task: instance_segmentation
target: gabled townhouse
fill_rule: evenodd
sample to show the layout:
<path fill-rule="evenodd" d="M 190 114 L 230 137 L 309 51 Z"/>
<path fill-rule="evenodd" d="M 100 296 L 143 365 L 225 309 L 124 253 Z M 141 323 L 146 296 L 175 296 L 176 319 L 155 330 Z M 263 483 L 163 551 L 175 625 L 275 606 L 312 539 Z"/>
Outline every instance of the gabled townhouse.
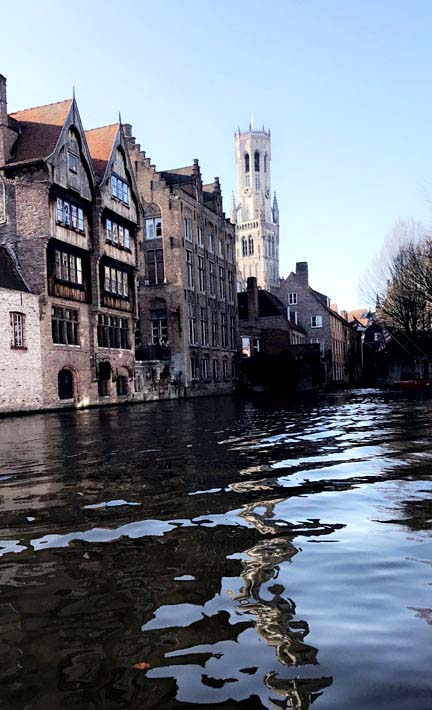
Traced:
<path fill-rule="evenodd" d="M 302 325 L 306 332 L 307 342 L 319 344 L 326 371 L 326 384 L 334 384 L 355 383 L 360 367 L 356 360 L 361 350 L 354 341 L 360 336 L 350 325 L 347 320 L 332 307 L 329 297 L 315 290 L 309 285 L 308 266 L 307 262 L 297 262 L 295 273 L 291 272 L 287 278 L 281 280 L 280 288 L 278 293 L 279 297 L 295 316 L 296 321 Z"/>
<path fill-rule="evenodd" d="M 232 392 L 236 379 L 239 348 L 236 288 L 235 239 L 235 227 L 225 216 L 222 203 L 222 195 L 218 177 L 210 184 L 203 184 L 199 163 L 196 159 L 190 166 L 158 172 L 133 138 L 131 126 L 125 126 L 130 154 L 144 211 L 143 250 L 140 260 L 139 291 L 139 328 L 137 334 L 137 361 L 153 361 L 160 374 L 190 395 Z"/>
<path fill-rule="evenodd" d="M 133 390 L 133 340 L 136 297 L 135 281 L 137 252 L 136 243 L 139 226 L 139 202 L 121 127 L 111 128 L 110 137 L 104 131 L 102 155 L 97 140 L 93 141 L 91 155 L 75 98 L 7 114 L 6 79 L 0 75 L 0 243 L 8 247 L 16 259 L 28 287 L 39 299 L 43 400 L 43 407 L 76 406 L 126 399 Z M 108 237 L 109 224 L 117 226 L 117 241 L 122 234 L 123 243 L 115 244 L 115 237 Z"/>
<path fill-rule="evenodd" d="M 39 317 L 39 298 L 30 292 L 12 255 L 6 247 L 0 245 L 0 360 L 1 366 L 0 389 L 0 413 L 13 412 L 41 408 L 43 401 L 41 351 Z"/>

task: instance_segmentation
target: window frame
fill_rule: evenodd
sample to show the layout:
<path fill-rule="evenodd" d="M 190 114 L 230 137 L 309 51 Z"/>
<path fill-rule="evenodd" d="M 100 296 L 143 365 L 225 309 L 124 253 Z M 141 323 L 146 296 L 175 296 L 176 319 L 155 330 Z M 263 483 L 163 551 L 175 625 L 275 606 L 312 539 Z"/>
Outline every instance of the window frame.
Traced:
<path fill-rule="evenodd" d="M 323 326 L 323 319 L 322 315 L 314 315 L 312 316 L 311 317 L 311 328 L 322 328 Z"/>
<path fill-rule="evenodd" d="M 26 328 L 25 324 L 26 320 L 26 314 L 19 311 L 10 311 L 10 323 L 11 333 L 10 331 L 11 338 L 10 345 L 11 349 L 24 351 L 27 350 L 26 337 Z"/>

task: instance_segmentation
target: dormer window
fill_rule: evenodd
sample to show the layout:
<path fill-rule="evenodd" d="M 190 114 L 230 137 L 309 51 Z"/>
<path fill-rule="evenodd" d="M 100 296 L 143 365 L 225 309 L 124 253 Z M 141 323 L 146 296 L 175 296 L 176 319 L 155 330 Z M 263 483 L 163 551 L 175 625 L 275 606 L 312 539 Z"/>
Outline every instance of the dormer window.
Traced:
<path fill-rule="evenodd" d="M 128 206 L 129 203 L 129 188 L 128 183 L 123 180 L 115 175 L 111 175 L 111 180 L 112 196 L 118 199 Z"/>
<path fill-rule="evenodd" d="M 73 153 L 68 151 L 68 168 L 71 172 L 76 173 L 78 172 L 78 159 L 77 155 Z"/>

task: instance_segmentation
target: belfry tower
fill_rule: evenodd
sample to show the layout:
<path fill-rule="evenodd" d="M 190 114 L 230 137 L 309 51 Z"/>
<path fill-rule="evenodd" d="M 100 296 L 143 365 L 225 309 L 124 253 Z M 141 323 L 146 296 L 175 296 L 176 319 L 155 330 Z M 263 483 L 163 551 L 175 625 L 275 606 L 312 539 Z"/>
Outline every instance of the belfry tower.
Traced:
<path fill-rule="evenodd" d="M 248 276 L 255 276 L 259 287 L 273 292 L 279 288 L 279 213 L 276 192 L 271 205 L 270 163 L 271 159 L 270 130 L 255 130 L 249 125 L 249 130 L 244 132 L 239 130 L 235 133 L 237 176 L 237 202 L 233 199 L 231 220 L 236 223 L 236 251 L 238 275 L 238 290 L 245 290 Z"/>

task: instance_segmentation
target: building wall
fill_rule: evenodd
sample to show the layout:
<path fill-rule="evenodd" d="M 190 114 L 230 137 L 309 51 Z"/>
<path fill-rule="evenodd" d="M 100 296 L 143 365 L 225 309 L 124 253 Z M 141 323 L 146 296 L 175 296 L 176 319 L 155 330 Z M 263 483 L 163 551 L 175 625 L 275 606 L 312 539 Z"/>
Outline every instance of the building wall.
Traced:
<path fill-rule="evenodd" d="M 39 308 L 38 297 L 32 294 L 0 288 L 0 358 L 2 374 L 0 378 L 0 412 L 9 412 L 41 408 L 43 400 L 40 327 L 39 329 Z M 25 323 L 24 330 L 25 334 L 24 349 L 15 349 L 11 347 L 11 331 L 10 316 L 11 312 L 23 313 L 25 317 Z"/>
<path fill-rule="evenodd" d="M 220 197 L 218 182 L 203 190 L 197 160 L 192 167 L 195 183 L 184 186 L 171 185 L 157 172 L 131 137 L 129 143 L 132 164 L 136 165 L 136 177 L 144 208 L 144 232 L 140 262 L 139 293 L 140 335 L 143 352 L 151 356 L 150 346 L 156 345 L 151 322 L 156 311 L 166 311 L 167 331 L 167 350 L 170 356 L 169 365 L 173 380 L 180 383 L 189 395 L 231 392 L 235 382 L 235 363 L 239 349 L 234 240 L 234 227 L 225 217 L 217 203 Z M 155 251 L 163 252 L 163 275 L 159 284 L 152 283 L 149 265 Z M 156 238 L 147 239 L 146 220 L 162 219 L 162 234 Z M 221 313 L 226 315 L 228 343 L 226 347 L 221 346 Z M 218 345 L 212 345 L 212 314 L 216 314 L 218 325 Z M 207 344 L 201 336 L 201 308 L 206 315 L 207 329 Z M 225 296 L 221 297 L 219 285 L 219 267 L 225 270 Z M 205 279 L 204 288 L 200 288 L 199 267 L 200 259 L 204 267 Z M 210 272 L 211 264 L 214 269 L 216 294 L 212 296 Z M 190 341 L 191 318 L 195 320 L 196 343 Z M 228 298 L 228 272 L 232 273 L 232 296 Z M 191 240 L 186 239 L 185 220 L 190 220 Z M 230 339 L 230 318 L 234 318 L 234 339 Z M 213 208 L 206 206 L 212 193 L 214 197 Z M 191 265 L 192 283 L 188 274 L 188 257 Z M 227 246 L 231 244 L 231 259 L 227 258 Z M 210 247 L 209 234 L 213 235 L 213 251 Z M 223 256 L 217 254 L 221 240 Z M 203 359 L 207 361 L 207 372 L 204 371 Z M 196 362 L 196 371 L 192 371 L 192 361 Z M 198 238 L 201 229 L 202 245 Z M 224 360 L 227 375 L 224 377 Z"/>

